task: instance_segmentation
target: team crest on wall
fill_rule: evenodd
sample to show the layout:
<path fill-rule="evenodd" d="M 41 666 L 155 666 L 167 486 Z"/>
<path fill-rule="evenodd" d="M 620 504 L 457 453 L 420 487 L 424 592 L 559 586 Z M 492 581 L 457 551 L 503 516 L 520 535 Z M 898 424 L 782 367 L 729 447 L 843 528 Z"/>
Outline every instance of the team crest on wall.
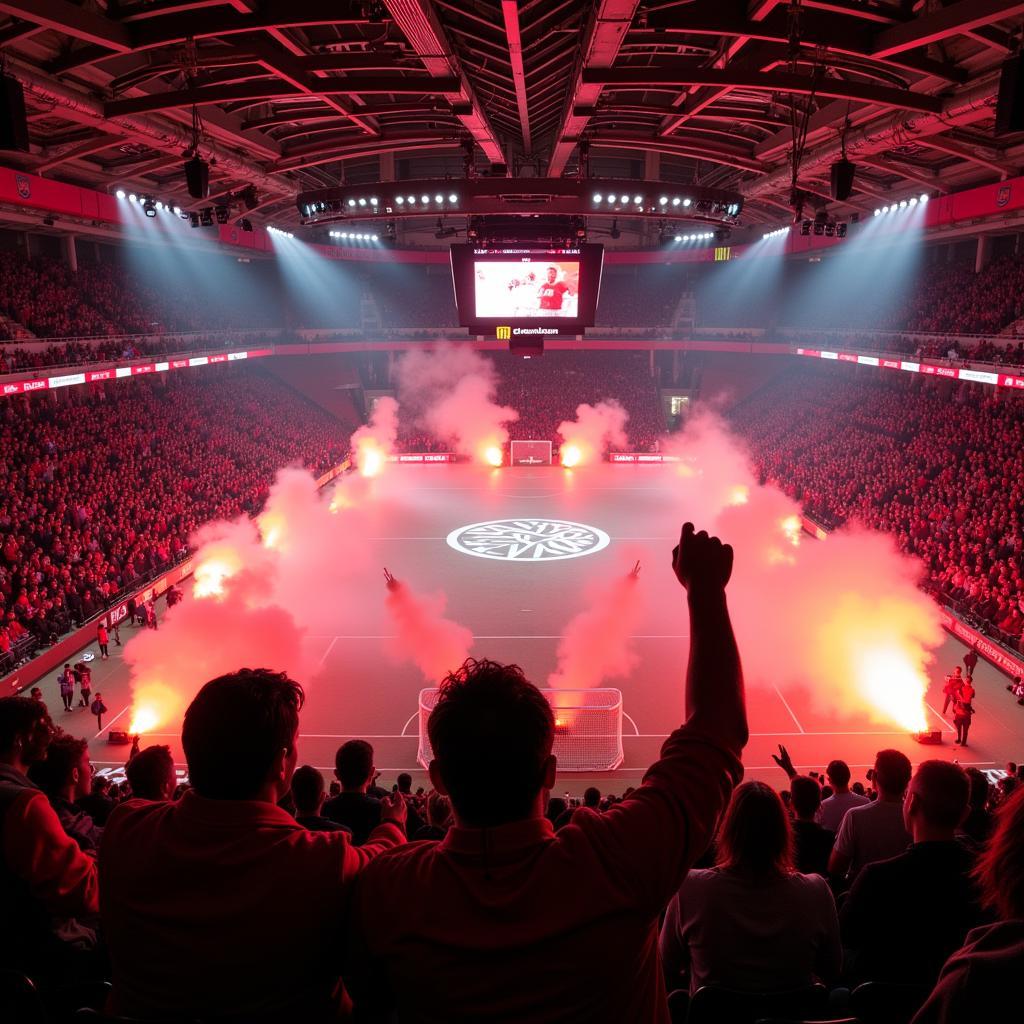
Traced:
<path fill-rule="evenodd" d="M 15 179 L 17 194 L 24 199 L 29 199 L 31 196 L 31 182 L 28 176 L 21 174 L 16 174 Z"/>

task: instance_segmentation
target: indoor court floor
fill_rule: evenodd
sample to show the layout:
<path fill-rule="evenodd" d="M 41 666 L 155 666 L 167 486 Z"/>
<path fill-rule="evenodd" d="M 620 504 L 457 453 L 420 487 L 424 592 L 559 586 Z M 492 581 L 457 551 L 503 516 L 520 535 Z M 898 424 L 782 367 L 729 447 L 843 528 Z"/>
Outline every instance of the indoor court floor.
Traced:
<path fill-rule="evenodd" d="M 558 642 L 567 623 L 587 606 L 591 595 L 640 562 L 639 609 L 630 640 L 638 662 L 628 676 L 602 682 L 623 691 L 625 761 L 615 773 L 562 774 L 557 788 L 575 794 L 591 783 L 613 793 L 638 783 L 664 738 L 681 720 L 688 637 L 685 597 L 671 573 L 670 554 L 685 516 L 705 525 L 693 511 L 679 507 L 665 466 L 604 464 L 572 472 L 551 466 L 486 470 L 469 465 L 391 466 L 374 514 L 375 536 L 366 540 L 381 563 L 420 592 L 445 591 L 446 616 L 468 627 L 475 637 L 470 654 L 517 663 L 541 687 L 556 666 Z M 953 745 L 952 720 L 942 715 L 941 680 L 966 652 L 961 643 L 947 636 L 937 651 L 927 703 L 928 727 L 943 730 L 942 746 L 921 746 L 897 725 L 828 710 L 827 692 L 816 699 L 784 679 L 784 665 L 773 680 L 747 679 L 751 738 L 744 757 L 748 777 L 781 783 L 784 778 L 770 756 L 784 743 L 799 770 L 821 770 L 833 756 L 847 760 L 861 779 L 879 748 L 899 747 L 915 762 L 938 756 L 997 772 L 1010 760 L 1024 759 L 1024 712 L 1005 691 L 1006 677 L 982 661 L 975 672 L 977 712 L 967 750 Z M 395 651 L 395 631 L 384 605 L 385 588 L 368 581 L 359 623 L 338 622 L 334 633 L 305 636 L 318 671 L 308 682 L 298 760 L 331 771 L 335 749 L 349 737 L 367 738 L 374 746 L 382 783 L 390 785 L 399 771 L 411 771 L 419 786 L 426 776 L 416 763 L 418 694 L 428 681 Z M 107 741 L 110 729 L 125 728 L 129 720 L 130 680 L 119 648 L 112 646 L 110 661 L 93 661 L 93 692 L 101 691 L 110 711 L 99 734 L 86 711 L 63 712 L 54 673 L 40 684 L 55 720 L 67 730 L 89 738 L 95 765 L 116 774 L 128 751 Z M 144 736 L 143 743 L 168 743 L 183 766 L 179 721 Z M 127 645 L 139 627 L 124 626 L 120 636 Z"/>

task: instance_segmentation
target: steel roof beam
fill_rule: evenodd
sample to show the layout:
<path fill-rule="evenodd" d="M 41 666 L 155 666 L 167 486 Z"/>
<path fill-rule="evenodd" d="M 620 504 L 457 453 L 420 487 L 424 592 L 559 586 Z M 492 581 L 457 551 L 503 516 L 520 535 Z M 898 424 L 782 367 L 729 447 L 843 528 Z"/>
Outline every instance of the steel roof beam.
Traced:
<path fill-rule="evenodd" d="M 439 79 L 455 79 L 458 84 L 457 88 L 444 90 L 430 89 L 425 91 L 452 93 L 453 109 L 467 130 L 492 164 L 502 164 L 506 160 L 496 133 L 491 125 L 486 111 L 480 102 L 463 70 L 430 0 L 383 0 L 396 24 L 431 75 Z"/>
<path fill-rule="evenodd" d="M 566 98 L 563 115 L 547 170 L 548 176 L 559 177 L 563 172 L 582 132 L 586 127 L 590 117 L 576 111 L 595 107 L 602 90 L 601 84 L 584 84 L 583 75 L 588 69 L 609 68 L 613 67 L 633 19 L 640 0 L 599 0 L 584 31 L 569 92 Z"/>
<path fill-rule="evenodd" d="M 525 154 L 532 155 L 532 144 L 521 35 L 518 6 L 518 0 L 501 0 L 501 5 L 511 65 L 512 78 L 514 84 Z"/>
<path fill-rule="evenodd" d="M 958 35 L 964 35 L 1002 20 L 1017 17 L 1024 12 L 1024 3 L 1019 0 L 959 0 L 959 2 L 924 13 L 913 20 L 881 30 L 875 34 L 871 56 L 887 57 L 910 50 L 934 44 Z"/>

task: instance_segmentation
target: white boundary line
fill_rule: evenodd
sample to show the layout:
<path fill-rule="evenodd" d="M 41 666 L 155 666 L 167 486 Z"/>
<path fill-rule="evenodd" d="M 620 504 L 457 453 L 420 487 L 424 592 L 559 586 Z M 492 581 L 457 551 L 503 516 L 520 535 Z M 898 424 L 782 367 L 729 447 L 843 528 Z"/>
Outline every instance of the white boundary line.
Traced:
<path fill-rule="evenodd" d="M 800 734 L 805 734 L 806 731 L 801 724 L 787 701 L 777 686 L 773 684 L 773 688 L 782 703 L 797 727 Z"/>
<path fill-rule="evenodd" d="M 126 705 L 123 709 L 111 718 L 107 725 L 98 731 L 93 738 L 94 740 L 100 738 L 102 734 L 110 729 L 113 724 L 129 710 L 130 705 Z"/>

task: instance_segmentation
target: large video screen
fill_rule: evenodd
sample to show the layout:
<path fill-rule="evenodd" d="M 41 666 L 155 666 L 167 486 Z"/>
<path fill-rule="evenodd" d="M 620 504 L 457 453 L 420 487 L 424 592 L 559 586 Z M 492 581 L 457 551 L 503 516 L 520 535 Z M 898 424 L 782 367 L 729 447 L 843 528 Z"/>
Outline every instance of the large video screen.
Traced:
<path fill-rule="evenodd" d="M 516 246 L 488 248 L 471 245 L 452 245 L 452 269 L 460 323 L 481 334 L 495 333 L 502 337 L 531 328 L 529 333 L 578 334 L 593 323 L 600 286 L 603 246 L 582 244 L 574 247 L 545 249 Z"/>

